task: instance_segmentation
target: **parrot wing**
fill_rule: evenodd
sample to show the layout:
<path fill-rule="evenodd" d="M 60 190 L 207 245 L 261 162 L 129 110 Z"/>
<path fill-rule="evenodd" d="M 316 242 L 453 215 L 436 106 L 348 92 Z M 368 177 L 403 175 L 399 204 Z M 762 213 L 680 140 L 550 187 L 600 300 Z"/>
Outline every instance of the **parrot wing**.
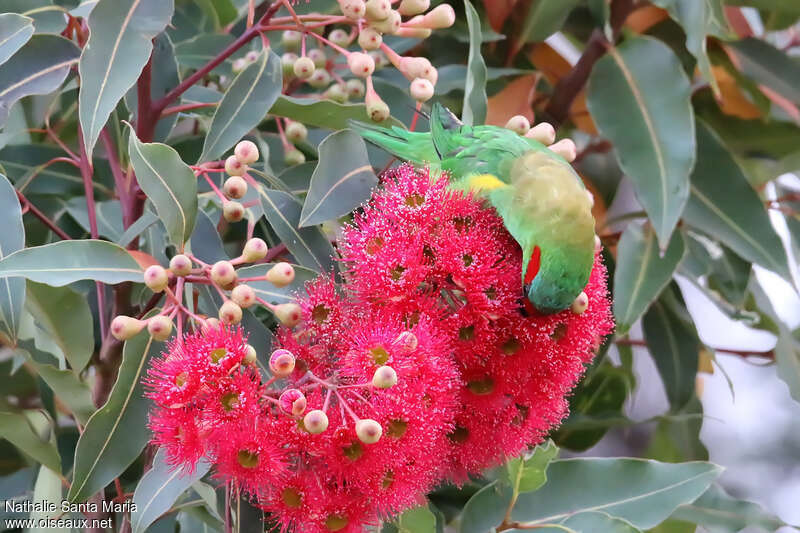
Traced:
<path fill-rule="evenodd" d="M 351 120 L 348 125 L 368 141 L 401 159 L 419 164 L 438 162 L 439 157 L 436 152 L 429 133 L 412 132 L 396 126 L 385 128 Z"/>

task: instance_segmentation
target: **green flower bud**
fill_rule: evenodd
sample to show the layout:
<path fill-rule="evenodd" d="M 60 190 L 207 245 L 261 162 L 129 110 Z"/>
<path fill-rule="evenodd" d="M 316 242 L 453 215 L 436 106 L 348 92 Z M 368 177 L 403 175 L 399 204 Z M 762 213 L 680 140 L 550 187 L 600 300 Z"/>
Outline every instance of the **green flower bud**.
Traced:
<path fill-rule="evenodd" d="M 257 358 L 257 353 L 254 347 L 249 344 L 245 344 L 245 353 L 244 357 L 242 361 L 244 365 L 255 365 Z"/>
<path fill-rule="evenodd" d="M 333 29 L 328 36 L 328 40 L 334 44 L 339 46 L 343 48 L 347 48 L 350 44 L 350 36 L 348 32 L 342 29 Z"/>
<path fill-rule="evenodd" d="M 338 103 L 346 103 L 349 98 L 347 91 L 344 85 L 340 83 L 333 83 L 325 92 L 323 96 L 325 98 L 334 101 Z"/>
<path fill-rule="evenodd" d="M 281 62 L 284 78 L 290 78 L 294 76 L 294 63 L 298 60 L 298 56 L 294 53 L 288 52 L 281 55 Z"/>
<path fill-rule="evenodd" d="M 316 89 L 320 89 L 326 86 L 330 83 L 331 79 L 330 74 L 326 70 L 322 69 L 317 69 L 308 80 L 310 86 Z"/>
<path fill-rule="evenodd" d="M 264 258 L 267 255 L 268 249 L 266 242 L 259 238 L 250 238 L 245 245 L 241 256 L 244 262 L 254 262 Z"/>
<path fill-rule="evenodd" d="M 430 0 L 402 0 L 398 9 L 399 13 L 404 16 L 415 16 L 428 10 L 430 6 Z"/>
<path fill-rule="evenodd" d="M 223 260 L 215 263 L 212 267 L 210 273 L 211 278 L 213 282 L 223 287 L 232 283 L 236 280 L 237 276 L 236 272 L 232 264 L 228 261 Z"/>
<path fill-rule="evenodd" d="M 302 38 L 302 34 L 300 32 L 292 30 L 285 30 L 282 34 L 281 38 L 281 42 L 285 50 L 288 51 L 295 52 L 299 50 Z"/>
<path fill-rule="evenodd" d="M 308 134 L 308 130 L 303 124 L 299 122 L 291 121 L 286 126 L 285 130 L 285 134 L 288 140 L 295 144 L 302 142 L 306 140 Z"/>
<path fill-rule="evenodd" d="M 391 2 L 388 0 L 366 0 L 365 5 L 366 9 L 365 16 L 370 21 L 382 21 L 389 17 L 391 10 Z"/>
<path fill-rule="evenodd" d="M 587 294 L 585 292 L 581 292 L 572 303 L 570 308 L 573 313 L 578 314 L 583 314 L 587 310 L 589 302 Z"/>
<path fill-rule="evenodd" d="M 303 80 L 307 80 L 313 75 L 316 68 L 314 64 L 313 60 L 307 57 L 300 57 L 295 62 L 293 68 L 294 73 L 299 79 Z"/>
<path fill-rule="evenodd" d="M 386 19 L 382 20 L 371 21 L 369 26 L 381 33 L 393 35 L 399 31 L 401 27 L 402 19 L 399 13 L 392 9 Z"/>
<path fill-rule="evenodd" d="M 287 166 L 293 166 L 301 164 L 306 161 L 305 155 L 299 149 L 294 148 L 287 151 L 284 158 L 285 162 Z"/>
<path fill-rule="evenodd" d="M 170 269 L 174 275 L 179 276 L 185 276 L 191 273 L 191 270 L 193 266 L 192 262 L 189 257 L 183 254 L 178 254 L 173 256 L 169 264 Z"/>
<path fill-rule="evenodd" d="M 381 34 L 371 27 L 365 27 L 360 32 L 358 38 L 358 43 L 364 50 L 378 50 L 383 41 Z"/>
<path fill-rule="evenodd" d="M 365 85 L 363 81 L 359 79 L 351 79 L 346 82 L 345 87 L 348 95 L 353 98 L 363 98 L 366 90 Z"/>
<path fill-rule="evenodd" d="M 156 315 L 147 320 L 147 325 L 148 331 L 153 338 L 158 341 L 165 341 L 170 337 L 173 327 L 172 319 L 165 315 Z"/>
<path fill-rule="evenodd" d="M 357 20 L 364 16 L 366 12 L 366 6 L 364 0 L 338 0 L 339 5 L 343 15 L 352 20 Z"/>
<path fill-rule="evenodd" d="M 327 62 L 327 58 L 325 53 L 323 49 L 319 48 L 315 48 L 307 51 L 307 55 L 314 63 L 317 68 L 324 68 Z"/>
<path fill-rule="evenodd" d="M 144 281 L 146 286 L 154 292 L 162 292 L 167 286 L 169 282 L 169 276 L 166 270 L 159 265 L 151 265 L 144 271 Z"/>
<path fill-rule="evenodd" d="M 110 325 L 111 334 L 118 340 L 123 341 L 127 340 L 133 337 L 143 330 L 147 323 L 148 322 L 124 315 L 119 315 L 113 319 Z"/>

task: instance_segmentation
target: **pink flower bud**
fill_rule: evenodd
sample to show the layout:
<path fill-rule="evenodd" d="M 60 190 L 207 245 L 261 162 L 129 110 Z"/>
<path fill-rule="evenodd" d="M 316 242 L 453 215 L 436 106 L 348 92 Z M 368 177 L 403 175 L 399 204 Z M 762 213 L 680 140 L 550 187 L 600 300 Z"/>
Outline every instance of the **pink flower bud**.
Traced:
<path fill-rule="evenodd" d="M 570 139 L 563 139 L 547 147 L 550 149 L 550 150 L 564 158 L 568 162 L 574 161 L 577 155 L 577 150 L 574 142 Z"/>
<path fill-rule="evenodd" d="M 238 176 L 231 176 L 224 182 L 223 189 L 224 194 L 229 198 L 234 199 L 240 199 L 246 194 L 248 187 L 247 182 L 242 178 Z"/>
<path fill-rule="evenodd" d="M 254 262 L 264 258 L 267 254 L 268 248 L 264 240 L 257 238 L 250 238 L 245 245 L 241 257 L 244 262 Z"/>
<path fill-rule="evenodd" d="M 248 165 L 258 161 L 260 155 L 257 146 L 252 141 L 244 140 L 236 144 L 234 151 L 235 156 L 243 165 Z"/>
<path fill-rule="evenodd" d="M 236 201 L 225 201 L 223 204 L 223 216 L 226 221 L 234 223 L 240 221 L 244 216 L 245 211 L 243 205 Z"/>
<path fill-rule="evenodd" d="M 246 365 L 252 365 L 256 363 L 257 357 L 257 352 L 253 346 L 249 344 L 245 344 L 245 353 L 242 362 Z"/>
<path fill-rule="evenodd" d="M 284 159 L 287 166 L 295 166 L 303 163 L 307 160 L 303 152 L 295 148 L 293 148 L 285 152 Z"/>
<path fill-rule="evenodd" d="M 397 372 L 390 366 L 382 366 L 375 370 L 372 380 L 372 385 L 377 388 L 386 389 L 390 388 L 396 384 L 398 380 Z"/>
<path fill-rule="evenodd" d="M 158 341 L 164 341 L 170 337 L 173 327 L 172 319 L 164 315 L 156 315 L 147 320 L 147 325 L 148 331 L 153 338 Z"/>
<path fill-rule="evenodd" d="M 546 146 L 553 144 L 556 134 L 554 127 L 550 124 L 546 122 L 543 122 L 531 128 L 525 135 L 525 137 L 530 138 Z"/>
<path fill-rule="evenodd" d="M 313 410 L 307 413 L 303 419 L 303 426 L 309 433 L 316 434 L 324 432 L 328 427 L 329 422 L 326 414 L 320 410 Z"/>
<path fill-rule="evenodd" d="M 214 330 L 219 329 L 221 323 L 218 318 L 213 317 L 205 318 L 205 322 L 202 326 L 202 332 L 206 332 L 210 330 Z"/>
<path fill-rule="evenodd" d="M 235 155 L 231 155 L 226 159 L 225 164 L 225 170 L 229 175 L 234 176 L 241 176 L 246 172 L 247 166 L 240 161 Z"/>
<path fill-rule="evenodd" d="M 369 76 L 374 72 L 375 66 L 374 60 L 367 54 L 360 52 L 351 52 L 347 58 L 347 62 L 350 69 L 353 74 L 358 77 L 365 78 Z"/>
<path fill-rule="evenodd" d="M 149 288 L 154 292 L 162 292 L 167 287 L 169 280 L 169 276 L 166 270 L 159 265 L 151 265 L 144 271 L 144 281 L 147 287 Z"/>
<path fill-rule="evenodd" d="M 325 68 L 327 62 L 327 58 L 325 52 L 320 48 L 314 48 L 307 51 L 307 55 L 314 63 L 317 69 Z"/>
<path fill-rule="evenodd" d="M 275 376 L 280 377 L 285 377 L 291 374 L 295 367 L 295 356 L 290 351 L 283 349 L 278 349 L 273 352 L 270 357 L 269 364 L 270 369 Z"/>
<path fill-rule="evenodd" d="M 415 16 L 428 10 L 430 6 L 430 0 L 402 0 L 398 9 L 399 13 L 404 16 Z"/>
<path fill-rule="evenodd" d="M 403 57 L 399 62 L 399 69 L 407 79 L 412 80 L 416 78 L 423 78 L 435 83 L 438 78 L 438 73 L 435 68 L 431 65 L 430 61 L 422 57 Z"/>
<path fill-rule="evenodd" d="M 358 41 L 360 47 L 366 50 L 375 50 L 379 48 L 383 41 L 381 34 L 371 27 L 364 27 L 359 34 Z"/>
<path fill-rule="evenodd" d="M 429 80 L 422 78 L 415 78 L 410 85 L 410 93 L 412 97 L 415 100 L 419 102 L 424 102 L 430 99 L 434 93 L 434 86 Z"/>
<path fill-rule="evenodd" d="M 359 79 L 355 78 L 347 81 L 345 87 L 347 93 L 350 97 L 357 98 L 362 98 L 365 94 L 365 87 L 364 82 Z"/>
<path fill-rule="evenodd" d="M 406 352 L 412 352 L 417 349 L 418 345 L 418 340 L 416 336 L 413 332 L 409 331 L 404 331 L 397 336 L 393 342 L 393 345 Z"/>
<path fill-rule="evenodd" d="M 330 86 L 323 94 L 323 98 L 331 100 L 340 103 L 346 103 L 349 97 L 343 83 L 337 82 Z"/>
<path fill-rule="evenodd" d="M 352 20 L 357 20 L 364 16 L 366 12 L 366 6 L 364 0 L 338 0 L 339 5 L 343 15 Z"/>
<path fill-rule="evenodd" d="M 388 106 L 375 91 L 369 91 L 366 95 L 365 100 L 367 113 L 371 119 L 376 122 L 381 122 L 389 118 L 390 114 L 390 110 Z"/>
<path fill-rule="evenodd" d="M 373 444 L 379 441 L 382 435 L 382 427 L 377 421 L 370 419 L 360 419 L 356 424 L 356 433 L 360 441 L 366 444 Z"/>
<path fill-rule="evenodd" d="M 119 315 L 113 319 L 110 325 L 111 334 L 118 340 L 123 341 L 127 340 L 133 337 L 143 330 L 147 323 L 148 322 L 124 315 Z"/>
<path fill-rule="evenodd" d="M 232 65 L 232 72 L 234 73 L 238 73 L 242 71 L 246 68 L 248 64 L 246 59 L 244 58 L 239 58 L 235 60 L 234 61 Z"/>
<path fill-rule="evenodd" d="M 412 38 L 419 39 L 424 39 L 428 38 L 432 34 L 432 30 L 427 28 L 417 28 L 401 26 L 394 34 L 400 37 Z"/>
<path fill-rule="evenodd" d="M 598 252 L 602 250 L 602 242 L 600 238 L 597 234 L 595 234 L 594 239 L 594 246 L 595 252 Z"/>
<path fill-rule="evenodd" d="M 300 57 L 295 62 L 293 68 L 294 73 L 298 78 L 302 80 L 306 80 L 310 78 L 314 73 L 316 69 L 313 60 L 307 57 Z"/>
<path fill-rule="evenodd" d="M 271 283 L 277 287 L 284 287 L 292 282 L 295 277 L 295 271 L 291 264 L 284 262 L 280 262 L 273 266 L 266 274 L 266 279 Z"/>
<path fill-rule="evenodd" d="M 231 299 L 242 308 L 247 308 L 253 305 L 256 301 L 256 295 L 254 290 L 250 286 L 243 284 L 238 284 L 231 292 Z"/>
<path fill-rule="evenodd" d="M 252 51 L 248 51 L 245 55 L 245 58 L 247 62 L 251 63 L 255 62 L 258 58 L 260 54 L 258 52 L 254 51 L 250 50 Z"/>
<path fill-rule="evenodd" d="M 453 8 L 448 4 L 440 4 L 424 16 L 424 27 L 432 29 L 440 29 L 447 28 L 453 25 L 455 21 L 455 13 Z"/>
<path fill-rule="evenodd" d="M 331 79 L 330 74 L 326 70 L 322 69 L 317 69 L 307 81 L 311 87 L 318 89 L 322 88 L 326 86 L 330 83 Z"/>
<path fill-rule="evenodd" d="M 302 415 L 306 408 L 307 404 L 306 396 L 298 389 L 287 389 L 280 395 L 279 400 L 281 407 L 285 412 L 293 415 L 294 416 L 298 416 Z"/>
<path fill-rule="evenodd" d="M 339 46 L 345 48 L 350 45 L 350 36 L 348 32 L 342 29 L 333 29 L 328 36 L 328 40 L 334 44 Z"/>
<path fill-rule="evenodd" d="M 393 35 L 399 31 L 402 23 L 402 18 L 398 12 L 392 9 L 386 19 L 382 20 L 375 20 L 370 22 L 369 26 L 381 33 Z"/>
<path fill-rule="evenodd" d="M 509 119 L 504 128 L 510 129 L 520 135 L 525 135 L 529 131 L 530 127 L 530 122 L 525 116 L 521 115 L 515 115 Z"/>
<path fill-rule="evenodd" d="M 581 292 L 572 303 L 570 308 L 573 313 L 578 314 L 583 314 L 587 310 L 589 302 L 587 294 L 585 292 Z"/>
<path fill-rule="evenodd" d="M 242 311 L 241 307 L 231 300 L 227 300 L 219 309 L 218 315 L 221 322 L 227 325 L 232 325 L 237 324 L 241 321 L 242 315 Z"/>
<path fill-rule="evenodd" d="M 285 130 L 285 134 L 288 140 L 295 144 L 306 140 L 308 132 L 307 128 L 303 124 L 299 122 L 292 121 L 287 124 Z"/>
<path fill-rule="evenodd" d="M 236 272 L 232 264 L 228 261 L 222 260 L 214 264 L 211 269 L 210 274 L 212 281 L 222 286 L 227 286 L 236 280 Z"/>
<path fill-rule="evenodd" d="M 174 275 L 179 276 L 185 276 L 191 273 L 192 266 L 192 262 L 189 257 L 183 254 L 178 254 L 173 256 L 169 264 L 170 269 Z"/>
<path fill-rule="evenodd" d="M 274 313 L 277 319 L 284 325 L 289 327 L 293 327 L 298 324 L 302 316 L 301 307 L 295 303 L 285 303 L 276 306 Z"/>

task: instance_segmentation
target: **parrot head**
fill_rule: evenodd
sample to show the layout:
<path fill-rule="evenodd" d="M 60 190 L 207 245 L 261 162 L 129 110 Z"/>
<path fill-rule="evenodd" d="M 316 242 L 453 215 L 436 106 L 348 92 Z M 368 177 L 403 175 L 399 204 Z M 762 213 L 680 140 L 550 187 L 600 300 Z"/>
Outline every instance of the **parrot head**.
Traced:
<path fill-rule="evenodd" d="M 541 255 L 541 250 L 537 246 L 530 257 L 526 271 L 523 288 L 526 298 L 539 313 L 546 314 L 556 313 L 569 307 L 580 293 L 583 286 L 581 272 L 570 272 L 568 268 L 561 270 L 550 275 L 541 271 L 540 267 Z"/>

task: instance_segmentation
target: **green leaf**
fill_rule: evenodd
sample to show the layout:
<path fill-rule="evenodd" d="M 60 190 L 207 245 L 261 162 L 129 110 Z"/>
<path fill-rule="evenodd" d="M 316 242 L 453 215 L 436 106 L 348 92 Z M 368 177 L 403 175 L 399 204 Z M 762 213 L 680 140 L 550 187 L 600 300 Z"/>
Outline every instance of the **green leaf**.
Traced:
<path fill-rule="evenodd" d="M 655 234 L 650 226 L 644 227 L 634 222 L 626 227 L 619 242 L 616 269 L 614 275 L 614 292 L 613 311 L 617 321 L 617 334 L 625 334 L 668 283 L 685 253 L 684 236 L 679 232 L 674 233 L 663 256 L 660 256 Z"/>
<path fill-rule="evenodd" d="M 679 302 L 675 293 L 679 291 L 676 285 L 666 289 L 652 305 L 644 316 L 642 324 L 647 345 L 664 384 L 669 402 L 673 410 L 677 410 L 683 406 L 694 396 L 699 354 L 701 346 L 696 330 L 682 302 Z"/>
<path fill-rule="evenodd" d="M 188 40 L 176 44 L 175 49 L 176 59 L 182 68 L 198 69 L 202 67 L 212 60 L 228 46 L 234 41 L 234 37 L 228 34 L 200 34 Z M 217 67 L 213 72 L 219 74 L 229 74 L 231 70 L 233 59 L 229 58 L 223 63 L 223 67 Z"/>
<path fill-rule="evenodd" d="M 79 66 L 81 85 L 79 95 L 79 116 L 86 152 L 91 156 L 102 129 L 118 103 L 135 83 L 151 55 L 153 38 L 164 30 L 173 15 L 173 0 L 100 0 L 89 15 L 90 36 L 81 56 Z"/>
<path fill-rule="evenodd" d="M 730 43 L 740 60 L 742 70 L 761 84 L 773 90 L 777 93 L 795 103 L 800 103 L 800 65 L 785 53 L 761 39 L 748 38 Z"/>
<path fill-rule="evenodd" d="M 25 235 L 25 229 L 23 224 L 20 204 L 15 189 L 4 175 L 0 173 L 0 225 L 4 230 L 0 235 L 0 260 L 24 247 Z M 18 331 L 25 298 L 25 283 L 23 279 L 17 278 L 4 277 L 0 287 L 0 319 L 3 325 L 3 329 L 12 340 L 16 338 Z"/>
<path fill-rule="evenodd" d="M 14 54 L 30 39 L 34 32 L 33 21 L 31 18 L 13 13 L 2 13 L 0 16 L 0 65 L 7 60 Z"/>
<path fill-rule="evenodd" d="M 57 450 L 54 444 L 49 438 L 49 431 L 40 431 L 37 426 L 35 417 L 45 418 L 43 414 L 35 411 L 31 412 L 0 412 L 0 438 L 6 439 L 26 455 L 41 464 L 56 472 L 61 472 L 61 461 Z"/>
<path fill-rule="evenodd" d="M 365 122 L 371 122 L 365 104 L 340 104 L 330 100 L 319 100 L 312 98 L 300 98 L 280 95 L 270 110 L 268 114 L 284 117 L 310 126 L 333 130 L 347 129 L 349 120 L 355 120 Z M 395 126 L 404 127 L 404 125 L 392 116 L 385 121 L 378 123 L 386 127 Z"/>
<path fill-rule="evenodd" d="M 512 488 L 506 484 L 495 481 L 483 487 L 469 499 L 464 507 L 460 521 L 459 533 L 486 533 L 502 523 L 507 508 L 511 502 L 512 496 Z"/>
<path fill-rule="evenodd" d="M 480 18 L 477 12 L 469 0 L 464 0 L 469 36 L 469 54 L 467 60 L 467 73 L 464 83 L 464 99 L 462 115 L 463 122 L 467 125 L 479 125 L 485 122 L 488 104 L 486 89 L 487 69 L 481 53 L 482 36 Z"/>
<path fill-rule="evenodd" d="M 653 527 L 668 517 L 678 506 L 695 500 L 721 472 L 721 467 L 705 462 L 693 462 L 677 464 L 660 463 L 655 461 L 625 458 L 582 458 L 551 461 L 548 471 L 548 482 L 538 491 L 521 495 L 512 512 L 512 518 L 516 521 L 528 523 L 553 523 L 586 511 L 599 511 L 626 520 L 639 529 Z"/>
<path fill-rule="evenodd" d="M 319 272 L 330 272 L 334 264 L 332 259 L 333 249 L 328 239 L 318 227 L 299 228 L 301 206 L 295 197 L 288 193 L 259 186 L 259 193 L 265 216 L 271 227 L 295 258 L 299 264 Z"/>
<path fill-rule="evenodd" d="M 526 14 L 519 37 L 524 42 L 538 42 L 543 41 L 562 27 L 572 9 L 576 7 L 580 2 L 580 0 L 533 0 Z"/>
<path fill-rule="evenodd" d="M 183 162 L 178 154 L 172 147 L 159 143 L 141 143 L 137 137 L 135 131 L 130 128 L 129 153 L 140 187 L 152 202 L 169 235 L 170 240 L 180 249 L 192 233 L 197 213 L 197 180 L 190 167 Z"/>
<path fill-rule="evenodd" d="M 53 5 L 53 0 L 0 0 L 0 13 L 7 12 L 13 12 L 33 19 L 34 26 L 36 34 L 45 33 L 57 34 L 62 32 L 66 26 L 67 21 L 65 9 L 58 5 Z"/>
<path fill-rule="evenodd" d="M 366 146 L 361 136 L 350 130 L 342 130 L 329 135 L 318 145 L 319 160 L 311 178 L 310 186 L 300 216 L 299 227 L 306 227 L 337 218 L 349 212 L 368 198 L 372 188 L 379 183 L 367 156 Z"/>
<path fill-rule="evenodd" d="M 725 0 L 727 5 L 740 6 L 748 6 L 755 7 L 759 9 L 788 11 L 788 12 L 800 15 L 800 5 L 782 0 Z"/>
<path fill-rule="evenodd" d="M 63 484 L 61 476 L 56 472 L 45 466 L 41 466 L 36 481 L 33 494 L 32 501 L 37 502 L 59 502 L 63 501 Z M 58 507 L 54 512 L 44 508 L 40 510 L 35 510 L 30 513 L 29 518 L 33 523 L 40 524 L 39 520 L 55 520 L 63 514 Z M 28 530 L 37 533 L 58 533 L 59 528 L 52 528 L 36 527 L 38 528 Z"/>
<path fill-rule="evenodd" d="M 25 96 L 50 93 L 57 89 L 65 79 L 70 69 L 78 60 L 80 51 L 74 43 L 56 35 L 36 35 L 31 38 L 26 45 L 0 66 L 0 128 L 6 122 L 9 110 L 14 103 Z"/>
<path fill-rule="evenodd" d="M 790 394 L 796 401 L 800 402 L 800 341 L 793 337 L 791 333 L 783 324 L 774 350 L 778 376 L 787 384 Z"/>
<path fill-rule="evenodd" d="M 557 457 L 559 450 L 552 440 L 547 440 L 544 444 L 540 444 L 531 452 L 510 460 L 505 465 L 505 479 L 509 484 L 515 494 L 536 491 L 547 481 L 547 468 L 551 461 Z"/>
<path fill-rule="evenodd" d="M 621 168 L 632 179 L 638 199 L 647 212 L 656 230 L 661 248 L 665 248 L 686 204 L 689 193 L 689 176 L 694 164 L 696 148 L 693 113 L 690 101 L 690 84 L 679 60 L 666 44 L 651 38 L 636 37 L 628 39 L 617 48 L 611 47 L 608 54 L 597 62 L 590 77 L 587 98 L 588 107 L 601 134 L 613 142 Z"/>
<path fill-rule="evenodd" d="M 128 252 L 120 246 L 106 241 L 94 240 L 70 240 L 22 249 L 0 260 L 0 277 L 9 277 L 20 276 L 37 282 L 59 287 L 84 279 L 94 280 L 109 284 L 115 284 L 127 281 L 143 282 L 143 270 Z"/>
<path fill-rule="evenodd" d="M 591 533 L 595 532 L 610 533 L 641 533 L 641 531 L 626 520 L 612 516 L 607 513 L 602 512 L 588 511 L 571 516 L 560 523 L 560 527 L 549 527 L 537 528 L 537 532 L 546 533 L 563 533 L 567 527 L 567 531 L 572 531 L 576 533 Z"/>
<path fill-rule="evenodd" d="M 711 533 L 735 533 L 745 528 L 749 529 L 754 527 L 764 531 L 774 531 L 786 524 L 757 504 L 747 501 L 735 499 L 729 495 L 718 485 L 714 484 L 694 502 L 680 506 L 671 517 L 674 519 L 681 520 L 700 525 Z"/>
<path fill-rule="evenodd" d="M 282 69 L 280 59 L 271 50 L 264 50 L 256 61 L 248 65 L 246 69 L 236 76 L 217 107 L 204 143 L 200 162 L 216 159 L 222 155 L 263 119 L 268 109 L 274 104 L 282 89 Z"/>
<path fill-rule="evenodd" d="M 645 457 L 672 463 L 678 463 L 691 460 L 707 460 L 709 456 L 708 451 L 700 439 L 700 433 L 703 423 L 703 407 L 700 399 L 695 396 L 679 411 L 662 417 L 656 426 L 645 453 Z"/>
<path fill-rule="evenodd" d="M 142 477 L 135 490 L 132 501 L 136 506 L 136 510 L 131 512 L 130 520 L 132 533 L 144 533 L 151 524 L 172 507 L 175 502 L 193 483 L 201 478 L 209 471 L 210 464 L 202 458 L 191 472 L 183 468 L 177 468 L 167 462 L 166 452 L 160 447 L 154 458 L 152 467 Z"/>
<path fill-rule="evenodd" d="M 258 296 L 267 301 L 274 304 L 286 303 L 295 301 L 294 294 L 304 289 L 305 284 L 313 279 L 317 276 L 317 272 L 311 269 L 298 265 L 292 265 L 295 272 L 295 278 L 291 283 L 283 287 L 277 287 L 271 283 L 264 280 L 260 281 L 245 281 L 255 291 Z M 237 271 L 240 279 L 244 278 L 259 277 L 265 276 L 267 271 L 277 263 L 266 263 L 253 265 L 241 268 Z"/>
<path fill-rule="evenodd" d="M 776 272 L 791 281 L 786 255 L 780 240 L 772 227 L 765 207 L 730 154 L 720 140 L 702 121 L 698 121 L 697 131 L 698 149 L 698 160 L 692 176 L 691 195 L 683 218 L 691 225 L 725 244 L 742 257 Z"/>
<path fill-rule="evenodd" d="M 207 263 L 211 264 L 221 260 L 228 260 L 229 258 L 224 249 L 222 241 L 216 227 L 209 217 L 201 209 L 197 215 L 197 219 L 190 243 L 191 252 L 198 258 Z"/>
<path fill-rule="evenodd" d="M 95 202 L 95 208 L 98 231 L 99 235 L 110 239 L 116 241 L 120 238 L 124 230 L 123 226 L 121 206 L 119 200 L 108 200 L 110 201 Z M 70 199 L 65 205 L 65 209 L 69 214 L 84 230 L 87 234 L 91 232 L 89 223 L 88 210 L 85 197 L 77 196 Z"/>
<path fill-rule="evenodd" d="M 73 478 L 67 498 L 71 502 L 85 501 L 122 473 L 140 454 L 150 437 L 146 427 L 150 402 L 145 396 L 141 379 L 150 359 L 161 351 L 163 344 L 153 341 L 146 330 L 125 342 L 122 360 L 117 379 L 111 391 L 108 401 L 91 416 L 76 446 Z"/>
<path fill-rule="evenodd" d="M 88 363 L 94 349 L 93 317 L 85 296 L 67 287 L 53 287 L 28 281 L 26 306 L 42 329 L 51 336 L 76 374 L 80 373 Z"/>
<path fill-rule="evenodd" d="M 384 528 L 383 533 L 390 531 L 393 533 L 436 533 L 437 529 L 437 521 L 436 516 L 427 505 L 423 505 L 405 511 L 396 519 L 391 528 Z"/>
<path fill-rule="evenodd" d="M 159 221 L 158 215 L 150 211 L 144 211 L 140 217 L 127 228 L 117 241 L 117 244 L 124 247 L 128 246 L 133 240 L 155 223 Z"/>

